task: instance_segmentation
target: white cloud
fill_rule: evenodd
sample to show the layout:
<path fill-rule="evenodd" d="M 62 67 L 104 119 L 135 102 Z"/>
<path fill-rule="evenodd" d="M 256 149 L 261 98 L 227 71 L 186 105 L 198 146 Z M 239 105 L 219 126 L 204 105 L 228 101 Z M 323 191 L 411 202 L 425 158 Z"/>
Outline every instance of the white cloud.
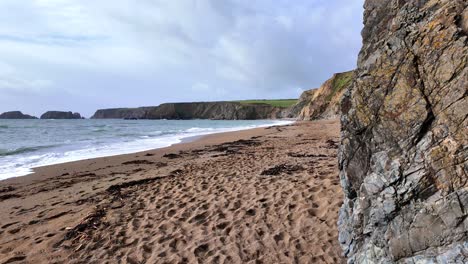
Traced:
<path fill-rule="evenodd" d="M 54 104 L 61 91 L 71 94 L 79 94 L 86 98 L 75 97 L 69 104 L 78 108 L 85 104 L 91 109 L 77 110 L 92 113 L 93 108 L 124 105 L 128 106 L 156 104 L 166 101 L 203 100 L 209 97 L 215 100 L 261 97 L 296 97 L 300 89 L 316 87 L 334 72 L 348 70 L 354 67 L 359 47 L 363 0 L 337 1 L 315 0 L 311 1 L 263 0 L 254 1 L 240 0 L 179 0 L 175 1 L 157 0 L 101 0 L 97 1 L 79 0 L 1 0 L 0 5 L 0 56 L 4 65 L 0 64 L 1 86 L 6 87 L 22 87 L 24 94 L 15 100 L 22 101 L 29 91 L 36 93 L 46 89 L 55 92 L 55 97 L 48 102 L 46 97 L 41 104 Z M 211 88 L 204 93 L 199 84 L 205 84 Z M 113 94 L 112 101 L 106 100 L 107 94 Z M 6 111 L 9 105 L 2 105 L 0 111 Z"/>
<path fill-rule="evenodd" d="M 197 82 L 199 83 L 197 83 L 192 86 L 192 90 L 196 92 L 209 92 L 210 90 L 210 86 L 208 84 Z"/>
<path fill-rule="evenodd" d="M 31 80 L 15 78 L 11 77 L 4 78 L 0 77 L 0 91 L 13 90 L 11 91 L 18 92 L 35 92 L 35 93 L 44 91 L 44 89 L 45 89 L 52 86 L 52 81 L 48 80 L 35 79 Z"/>
<path fill-rule="evenodd" d="M 20 72 L 11 65 L 4 63 L 0 62 L 0 92 L 8 92 L 19 93 L 30 92 L 37 93 L 42 92 L 51 87 L 52 87 L 53 83 L 51 80 L 39 79 L 24 76 L 26 75 Z"/>
<path fill-rule="evenodd" d="M 288 30 L 290 30 L 291 29 L 293 25 L 293 20 L 289 17 L 284 15 L 280 15 L 276 17 L 276 20 L 277 22 Z"/>

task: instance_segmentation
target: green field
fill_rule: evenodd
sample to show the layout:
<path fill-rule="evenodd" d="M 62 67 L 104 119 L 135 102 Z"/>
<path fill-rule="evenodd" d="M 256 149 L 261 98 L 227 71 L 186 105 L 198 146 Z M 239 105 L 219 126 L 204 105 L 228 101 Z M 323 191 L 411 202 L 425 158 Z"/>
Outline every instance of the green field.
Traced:
<path fill-rule="evenodd" d="M 243 104 L 265 104 L 277 107 L 286 108 L 291 106 L 297 103 L 298 100 L 296 99 L 278 99 L 276 100 L 247 100 L 235 101 Z"/>

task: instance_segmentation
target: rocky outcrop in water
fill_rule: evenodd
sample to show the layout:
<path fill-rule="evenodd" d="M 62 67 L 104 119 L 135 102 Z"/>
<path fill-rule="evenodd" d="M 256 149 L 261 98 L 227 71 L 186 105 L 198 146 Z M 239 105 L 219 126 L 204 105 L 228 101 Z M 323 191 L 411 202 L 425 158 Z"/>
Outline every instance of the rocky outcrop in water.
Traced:
<path fill-rule="evenodd" d="M 128 108 L 104 109 L 96 111 L 92 118 L 95 119 L 109 118 L 120 119 L 173 119 L 177 120 L 200 119 L 231 120 L 244 120 L 267 119 L 273 119 L 282 117 L 284 109 L 265 104 L 247 104 L 235 102 L 202 102 L 198 103 L 169 103 L 154 107 Z"/>
<path fill-rule="evenodd" d="M 22 112 L 18 111 L 11 111 L 9 112 L 5 112 L 1 114 L 0 115 L 0 119 L 36 119 L 38 118 L 30 115 L 24 114 Z"/>
<path fill-rule="evenodd" d="M 61 111 L 49 111 L 41 115 L 40 119 L 82 119 L 81 115 L 78 113 L 67 112 Z"/>
<path fill-rule="evenodd" d="M 342 145 L 340 151 L 340 175 L 345 194 L 344 204 L 340 212 L 339 228 L 340 234 L 339 238 L 349 263 L 468 263 L 468 100 L 467 96 L 468 78 L 468 17 L 467 0 L 366 0 L 365 5 L 365 27 L 362 33 L 364 44 L 359 57 L 356 82 L 346 94 L 342 103 Z"/>
<path fill-rule="evenodd" d="M 297 104 L 290 108 L 289 117 L 301 120 L 307 120 L 326 119 L 337 118 L 340 114 L 340 102 L 344 92 L 350 87 L 354 79 L 354 71 L 334 74 L 333 77 L 328 80 L 318 89 L 306 91 L 302 94 Z"/>

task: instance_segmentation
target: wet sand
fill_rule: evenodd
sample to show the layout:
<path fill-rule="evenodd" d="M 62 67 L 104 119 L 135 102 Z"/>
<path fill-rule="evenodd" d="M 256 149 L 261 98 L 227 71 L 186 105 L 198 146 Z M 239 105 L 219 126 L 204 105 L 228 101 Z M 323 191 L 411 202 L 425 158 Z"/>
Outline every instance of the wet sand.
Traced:
<path fill-rule="evenodd" d="M 288 126 L 256 129 L 205 136 L 195 141 L 161 149 L 133 154 L 87 160 L 38 168 L 33 175 L 0 181 L 0 263 L 344 263 L 337 239 L 336 221 L 342 198 L 336 158 L 339 133 L 339 122 L 335 120 L 298 123 Z"/>

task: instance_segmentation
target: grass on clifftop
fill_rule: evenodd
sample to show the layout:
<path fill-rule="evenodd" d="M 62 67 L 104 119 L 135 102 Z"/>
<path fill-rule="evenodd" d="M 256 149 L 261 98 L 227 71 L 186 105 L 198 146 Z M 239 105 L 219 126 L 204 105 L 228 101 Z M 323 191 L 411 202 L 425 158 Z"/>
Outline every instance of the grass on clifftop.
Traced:
<path fill-rule="evenodd" d="M 247 100 L 235 101 L 243 104 L 265 104 L 270 105 L 276 107 L 286 108 L 291 106 L 297 103 L 298 100 L 296 99 L 280 99 L 276 100 Z"/>
<path fill-rule="evenodd" d="M 350 72 L 338 73 L 333 83 L 333 92 L 329 94 L 329 95 L 326 100 L 327 101 L 331 100 L 335 94 L 339 93 L 345 88 L 349 86 L 352 82 L 354 78 L 354 71 L 348 71 Z"/>

